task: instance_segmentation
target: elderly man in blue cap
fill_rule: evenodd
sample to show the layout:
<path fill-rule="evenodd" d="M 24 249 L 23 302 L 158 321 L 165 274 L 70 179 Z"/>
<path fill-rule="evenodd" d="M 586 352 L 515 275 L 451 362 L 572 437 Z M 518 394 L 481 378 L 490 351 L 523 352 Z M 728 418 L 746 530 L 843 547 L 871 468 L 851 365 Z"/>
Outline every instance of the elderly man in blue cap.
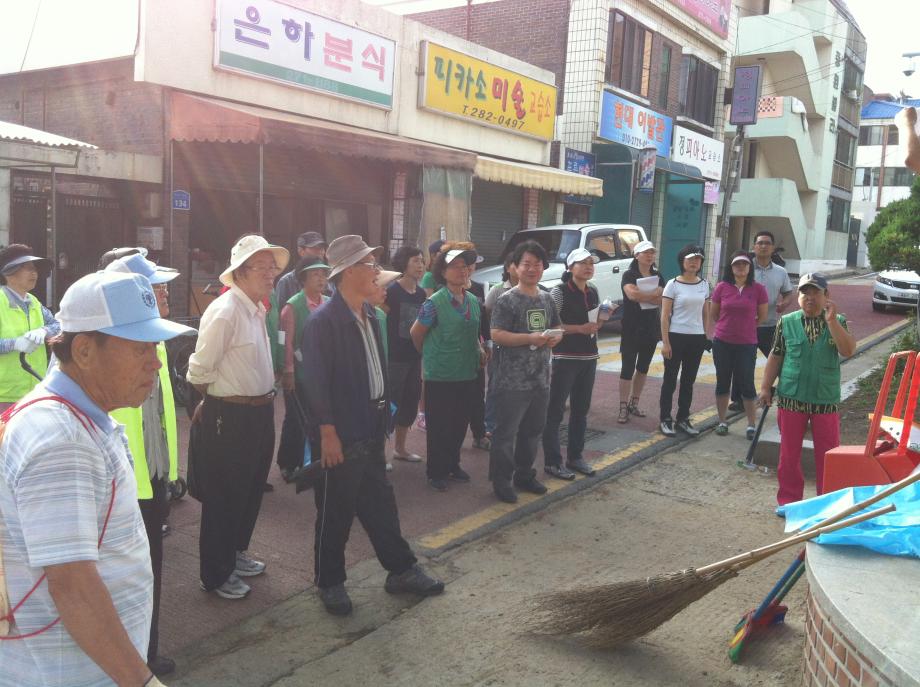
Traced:
<path fill-rule="evenodd" d="M 0 610 L 0 624 L 9 623 L 7 641 L 0 642 L 0 662 L 3 682 L 23 687 L 82 685 L 160 685 L 145 661 L 150 630 L 153 585 L 148 541 L 136 499 L 137 487 L 123 428 L 107 414 L 118 408 L 139 407 L 151 393 L 161 364 L 156 353 L 157 343 L 195 330 L 160 318 L 151 283 L 141 275 L 102 272 L 88 275 L 75 282 L 64 294 L 57 317 L 63 333 L 51 342 L 58 364 L 35 389 L 2 416 L 5 424 L 0 451 L 0 534 L 10 611 Z"/>

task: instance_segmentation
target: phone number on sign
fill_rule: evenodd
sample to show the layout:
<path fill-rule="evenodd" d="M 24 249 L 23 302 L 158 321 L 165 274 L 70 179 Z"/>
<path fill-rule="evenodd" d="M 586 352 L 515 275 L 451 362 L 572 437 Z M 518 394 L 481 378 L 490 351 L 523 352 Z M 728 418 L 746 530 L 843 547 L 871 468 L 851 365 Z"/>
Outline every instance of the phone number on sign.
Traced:
<path fill-rule="evenodd" d="M 467 105 L 463 105 L 463 114 L 474 118 L 478 118 L 488 122 L 494 123 L 516 129 L 522 129 L 524 125 L 524 120 L 520 120 L 509 116 L 501 115 L 495 116 L 493 112 L 482 108 L 474 107 Z"/>

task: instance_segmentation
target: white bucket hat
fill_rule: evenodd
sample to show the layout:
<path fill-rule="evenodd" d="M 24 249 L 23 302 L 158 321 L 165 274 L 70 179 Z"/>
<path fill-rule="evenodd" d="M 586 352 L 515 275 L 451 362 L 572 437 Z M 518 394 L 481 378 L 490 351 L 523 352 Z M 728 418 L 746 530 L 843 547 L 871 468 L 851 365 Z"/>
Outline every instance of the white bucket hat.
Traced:
<path fill-rule="evenodd" d="M 333 240 L 327 247 L 326 259 L 327 263 L 331 268 L 329 276 L 331 278 L 362 260 L 366 256 L 372 254 L 378 256 L 382 251 L 382 247 L 369 247 L 359 235 L 344 235 Z"/>
<path fill-rule="evenodd" d="M 284 270 L 290 259 L 289 251 L 283 247 L 271 244 L 261 235 L 248 235 L 241 238 L 234 246 L 231 251 L 229 266 L 222 272 L 219 278 L 224 285 L 229 286 L 233 284 L 233 271 L 239 268 L 253 255 L 261 251 L 271 251 L 278 269 Z"/>

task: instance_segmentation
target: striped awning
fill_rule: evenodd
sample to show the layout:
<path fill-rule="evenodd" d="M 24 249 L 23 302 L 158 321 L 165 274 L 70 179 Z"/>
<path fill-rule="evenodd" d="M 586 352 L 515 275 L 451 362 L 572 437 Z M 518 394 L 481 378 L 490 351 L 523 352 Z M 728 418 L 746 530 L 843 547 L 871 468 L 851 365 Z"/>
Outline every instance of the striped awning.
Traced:
<path fill-rule="evenodd" d="M 494 182 L 573 195 L 602 197 L 603 193 L 603 183 L 601 179 L 540 165 L 502 160 L 485 156 L 477 156 L 474 175 L 479 178 Z"/>

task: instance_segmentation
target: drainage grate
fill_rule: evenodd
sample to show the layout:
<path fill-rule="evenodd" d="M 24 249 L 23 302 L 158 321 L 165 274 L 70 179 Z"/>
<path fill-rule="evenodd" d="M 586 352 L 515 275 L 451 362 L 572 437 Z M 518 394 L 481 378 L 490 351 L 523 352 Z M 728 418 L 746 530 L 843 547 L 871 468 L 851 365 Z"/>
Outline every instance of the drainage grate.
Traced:
<path fill-rule="evenodd" d="M 586 444 L 605 435 L 605 431 L 590 428 L 586 428 L 585 441 Z M 568 428 L 567 423 L 560 425 L 560 445 L 567 445 L 568 437 Z"/>

